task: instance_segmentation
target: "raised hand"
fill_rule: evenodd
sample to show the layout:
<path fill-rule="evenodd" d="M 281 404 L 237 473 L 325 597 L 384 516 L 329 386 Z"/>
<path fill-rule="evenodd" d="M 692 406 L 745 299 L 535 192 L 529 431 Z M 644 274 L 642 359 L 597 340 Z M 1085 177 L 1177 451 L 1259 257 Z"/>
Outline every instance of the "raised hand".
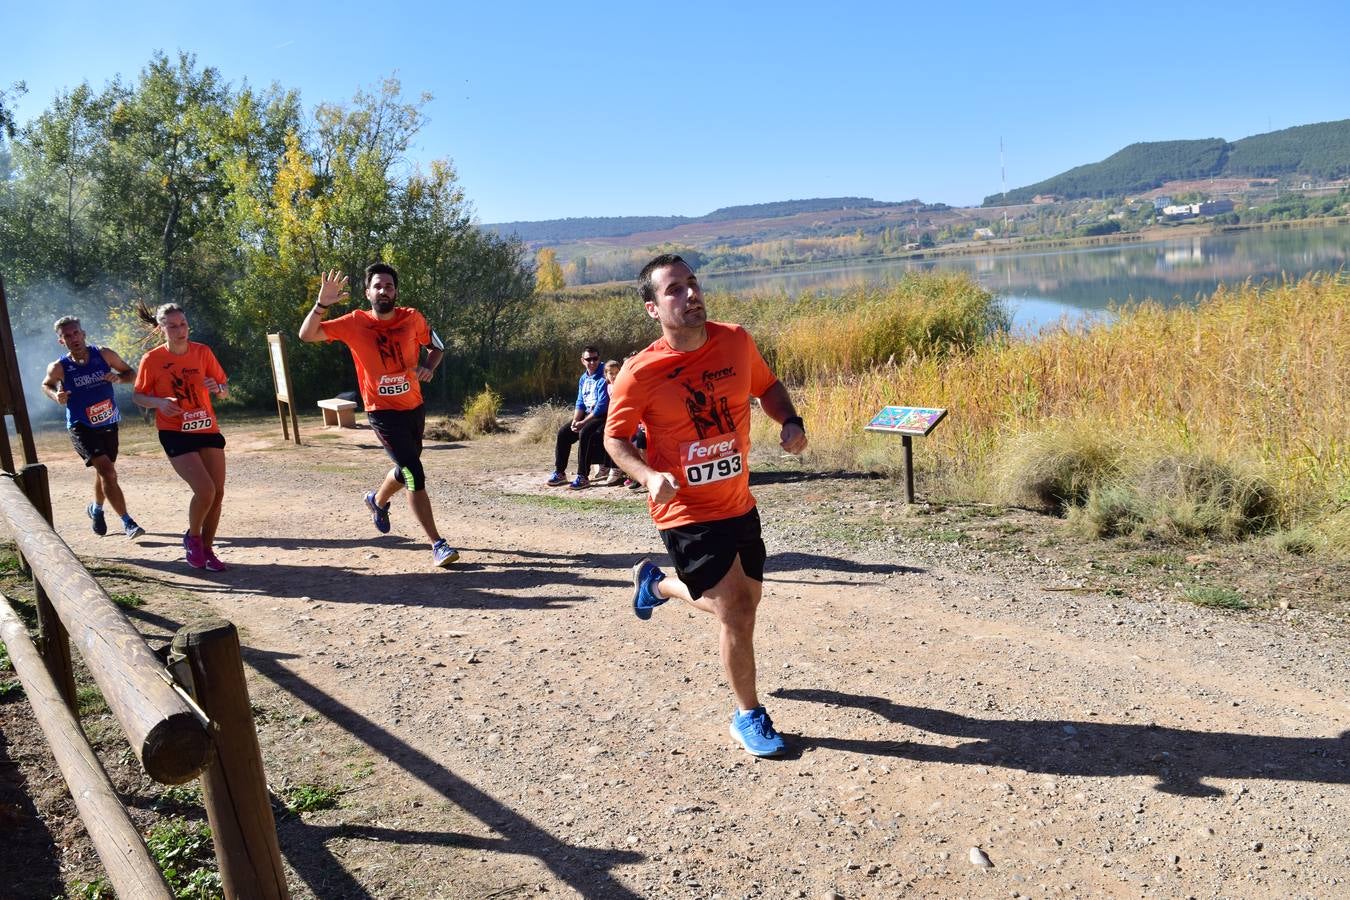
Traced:
<path fill-rule="evenodd" d="M 319 306 L 326 308 L 349 299 L 348 277 L 337 270 L 330 270 L 322 275 L 319 292 L 316 302 Z"/>

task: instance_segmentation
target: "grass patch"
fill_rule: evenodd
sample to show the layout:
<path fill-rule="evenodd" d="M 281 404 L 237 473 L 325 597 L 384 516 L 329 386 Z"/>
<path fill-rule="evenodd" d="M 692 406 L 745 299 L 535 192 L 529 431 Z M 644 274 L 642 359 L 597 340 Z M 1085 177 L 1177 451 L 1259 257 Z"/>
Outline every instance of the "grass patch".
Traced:
<path fill-rule="evenodd" d="M 77 687 L 76 694 L 78 714 L 82 717 L 108 712 L 108 706 L 97 686 L 90 685 Z"/>
<path fill-rule="evenodd" d="M 468 440 L 471 436 L 470 432 L 461 421 L 447 417 L 435 417 L 427 421 L 425 432 L 426 437 L 436 441 L 457 442 Z"/>
<path fill-rule="evenodd" d="M 526 444 L 551 443 L 565 423 L 571 420 L 575 408 L 551 404 L 542 404 L 529 408 L 522 418 L 515 439 L 517 443 Z"/>
<path fill-rule="evenodd" d="M 201 809 L 202 803 L 202 797 L 199 787 L 178 785 L 165 788 L 151 805 L 153 809 L 162 813 L 182 813 Z"/>
<path fill-rule="evenodd" d="M 502 405 L 502 397 L 489 386 L 484 384 L 484 389 L 466 400 L 463 409 L 464 424 L 471 435 L 484 435 L 494 433 L 502 429 L 498 420 Z"/>
<path fill-rule="evenodd" d="M 145 605 L 145 600 L 138 594 L 134 592 L 126 592 L 122 593 L 110 593 L 109 598 L 117 605 L 124 608 L 138 608 Z"/>
<path fill-rule="evenodd" d="M 607 500 L 579 497 L 568 494 L 538 495 L 530 494 L 506 494 L 506 499 L 526 505 L 554 510 L 572 512 L 603 512 L 607 514 L 616 514 L 647 515 L 647 505 L 632 500 L 632 492 L 624 491 L 625 496 L 616 493 L 615 499 Z"/>
<path fill-rule="evenodd" d="M 1231 610 L 1245 610 L 1252 607 L 1238 592 L 1231 589 L 1217 586 L 1193 585 L 1184 589 L 1182 593 L 1182 599 L 1193 604 L 1204 607 Z"/>
<path fill-rule="evenodd" d="M 281 790 L 279 797 L 286 809 L 293 814 L 297 814 L 334 808 L 338 805 L 338 798 L 344 790 L 310 783 L 289 784 Z"/>
<path fill-rule="evenodd" d="M 147 846 L 176 898 L 217 898 L 223 896 L 221 880 L 215 864 L 210 829 L 205 822 L 191 822 L 182 818 L 172 818 L 156 824 L 145 838 Z"/>
<path fill-rule="evenodd" d="M 78 881 L 73 884 L 66 896 L 72 900 L 115 900 L 116 895 L 110 883 L 105 878 L 98 878 L 91 882 Z"/>

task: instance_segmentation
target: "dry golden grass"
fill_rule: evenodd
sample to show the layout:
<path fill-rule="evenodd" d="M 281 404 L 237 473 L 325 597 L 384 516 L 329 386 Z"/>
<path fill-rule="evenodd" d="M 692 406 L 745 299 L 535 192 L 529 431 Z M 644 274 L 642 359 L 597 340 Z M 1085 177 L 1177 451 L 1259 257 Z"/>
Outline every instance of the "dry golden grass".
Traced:
<path fill-rule="evenodd" d="M 908 355 L 866 370 L 813 375 L 792 388 L 810 429 L 814 449 L 828 463 L 895 471 L 900 461 L 899 440 L 862 432 L 862 427 L 881 406 L 895 404 L 947 407 L 951 413 L 932 435 L 917 442 L 916 458 L 946 493 L 995 500 L 1012 477 L 1004 464 L 1017 440 L 1031 433 L 1094 434 L 1122 445 L 1120 467 L 1142 472 L 1150 461 L 1180 454 L 1205 457 L 1264 479 L 1278 494 L 1281 523 L 1325 520 L 1350 502 L 1346 454 L 1350 416 L 1350 285 L 1328 275 L 1267 286 L 1221 289 L 1196 308 L 1166 309 L 1151 302 L 1121 311 L 1115 320 L 1081 329 L 1063 329 L 1031 339 L 995 338 L 963 353 Z M 805 346 L 817 347 L 834 337 L 818 335 L 818 329 L 799 338 Z"/>

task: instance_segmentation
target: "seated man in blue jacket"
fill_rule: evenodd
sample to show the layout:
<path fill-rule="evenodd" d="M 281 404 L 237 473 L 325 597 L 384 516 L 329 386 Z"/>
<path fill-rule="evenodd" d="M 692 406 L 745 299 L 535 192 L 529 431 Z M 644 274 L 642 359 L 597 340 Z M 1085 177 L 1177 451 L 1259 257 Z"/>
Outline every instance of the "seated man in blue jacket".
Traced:
<path fill-rule="evenodd" d="M 608 386 L 601 367 L 602 358 L 594 346 L 586 346 L 581 355 L 584 371 L 579 380 L 574 414 L 571 421 L 560 428 L 557 435 L 554 471 L 546 483 L 551 486 L 568 485 L 573 491 L 589 487 L 588 475 L 591 464 L 602 459 L 604 427 L 609 403 Z M 578 475 L 569 485 L 566 472 L 572 445 L 579 442 Z"/>

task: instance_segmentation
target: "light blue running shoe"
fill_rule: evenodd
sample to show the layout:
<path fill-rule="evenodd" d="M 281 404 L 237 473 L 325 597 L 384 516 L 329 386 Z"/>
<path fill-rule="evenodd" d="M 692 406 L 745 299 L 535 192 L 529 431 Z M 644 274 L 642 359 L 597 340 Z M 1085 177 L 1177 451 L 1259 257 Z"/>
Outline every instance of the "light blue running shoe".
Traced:
<path fill-rule="evenodd" d="M 759 706 L 745 712 L 736 711 L 733 715 L 729 729 L 731 736 L 737 740 L 748 753 L 760 757 L 770 757 L 782 754 L 786 749 L 785 740 L 774 729 L 771 720 L 763 706 Z"/>
<path fill-rule="evenodd" d="M 373 522 L 378 531 L 383 534 L 390 532 L 390 520 L 389 516 L 390 504 L 386 503 L 382 507 L 375 502 L 376 491 L 370 491 L 365 494 L 365 503 L 372 514 Z"/>
<path fill-rule="evenodd" d="M 666 602 L 668 598 L 663 597 L 656 592 L 655 585 L 666 577 L 649 559 L 644 558 L 632 567 L 635 592 L 633 598 L 633 609 L 638 618 L 644 620 L 650 619 L 654 608 Z"/>
<path fill-rule="evenodd" d="M 432 546 L 435 565 L 442 568 L 447 567 L 459 559 L 459 555 L 458 551 L 450 547 L 445 539 L 439 539 Z"/>
<path fill-rule="evenodd" d="M 124 518 L 124 532 L 129 539 L 137 539 L 145 534 L 145 530 L 129 516 Z"/>

